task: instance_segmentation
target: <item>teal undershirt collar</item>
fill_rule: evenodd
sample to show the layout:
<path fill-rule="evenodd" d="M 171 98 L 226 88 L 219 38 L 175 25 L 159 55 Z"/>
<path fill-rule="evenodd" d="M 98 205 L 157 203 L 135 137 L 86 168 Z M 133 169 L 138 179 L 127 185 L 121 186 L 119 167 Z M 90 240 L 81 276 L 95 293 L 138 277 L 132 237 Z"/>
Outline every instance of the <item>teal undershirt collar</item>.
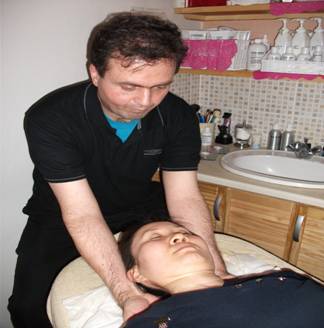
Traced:
<path fill-rule="evenodd" d="M 105 114 L 106 119 L 110 126 L 116 130 L 116 134 L 120 139 L 123 143 L 125 142 L 132 132 L 138 123 L 139 121 L 138 119 L 132 120 L 129 122 L 114 121 L 112 120 Z"/>

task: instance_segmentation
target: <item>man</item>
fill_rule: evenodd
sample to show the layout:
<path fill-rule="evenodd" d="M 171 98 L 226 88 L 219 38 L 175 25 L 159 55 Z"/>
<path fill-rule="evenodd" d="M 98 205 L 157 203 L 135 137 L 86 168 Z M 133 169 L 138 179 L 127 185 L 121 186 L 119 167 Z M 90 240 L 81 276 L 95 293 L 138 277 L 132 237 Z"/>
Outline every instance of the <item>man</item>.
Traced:
<path fill-rule="evenodd" d="M 24 209 L 29 218 L 17 250 L 18 256 L 13 293 L 8 305 L 14 327 L 50 327 L 45 309 L 46 299 L 52 282 L 62 267 L 80 254 L 94 269 L 108 286 L 123 309 L 125 319 L 147 307 L 151 299 L 136 289 L 128 280 L 112 233 L 125 229 L 132 221 L 148 213 L 168 212 L 173 219 L 205 238 L 212 252 L 214 261 L 222 268 L 220 274 L 224 274 L 224 267 L 214 241 L 208 209 L 199 191 L 196 172 L 199 159 L 200 140 L 199 129 L 195 115 L 184 101 L 168 92 L 173 79 L 186 52 L 179 30 L 173 23 L 148 15 L 129 13 L 120 13 L 111 16 L 94 28 L 89 38 L 87 55 L 90 80 L 56 90 L 42 98 L 27 111 L 24 124 L 31 157 L 35 165 L 33 194 Z M 160 185 L 151 181 L 152 176 L 159 167 L 162 172 L 164 194 Z"/>

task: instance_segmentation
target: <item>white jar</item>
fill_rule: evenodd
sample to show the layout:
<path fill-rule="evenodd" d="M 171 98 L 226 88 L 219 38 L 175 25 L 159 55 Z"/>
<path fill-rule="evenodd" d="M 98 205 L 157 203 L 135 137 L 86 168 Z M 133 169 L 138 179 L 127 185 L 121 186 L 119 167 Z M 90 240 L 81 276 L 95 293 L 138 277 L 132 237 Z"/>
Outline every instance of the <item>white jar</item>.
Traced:
<path fill-rule="evenodd" d="M 210 151 L 210 147 L 212 146 L 213 140 L 213 134 L 211 128 L 208 126 L 204 128 L 201 133 L 201 153 L 209 153 Z"/>
<path fill-rule="evenodd" d="M 285 53 L 281 56 L 281 60 L 288 61 L 292 61 L 296 60 L 296 56 L 295 56 L 293 47 L 288 47 Z"/>
<path fill-rule="evenodd" d="M 267 51 L 267 46 L 263 43 L 262 39 L 255 39 L 253 43 L 251 43 L 248 49 L 248 53 L 247 68 L 248 70 L 253 71 L 260 70 L 261 68 L 261 61 L 263 57 L 264 57 Z"/>
<path fill-rule="evenodd" d="M 309 61 L 311 59 L 310 50 L 311 49 L 307 48 L 303 47 L 301 50 L 301 53 L 298 55 L 297 60 L 300 61 Z"/>
<path fill-rule="evenodd" d="M 280 60 L 281 56 L 279 52 L 279 48 L 275 46 L 273 48 L 272 46 L 270 53 L 268 55 L 267 59 L 270 60 Z"/>

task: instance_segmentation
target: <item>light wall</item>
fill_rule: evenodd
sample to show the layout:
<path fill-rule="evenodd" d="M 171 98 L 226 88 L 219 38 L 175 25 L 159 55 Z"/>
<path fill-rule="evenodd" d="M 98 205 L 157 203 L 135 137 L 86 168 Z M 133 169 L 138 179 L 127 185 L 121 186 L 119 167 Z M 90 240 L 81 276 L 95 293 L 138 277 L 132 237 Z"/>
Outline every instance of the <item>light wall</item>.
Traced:
<path fill-rule="evenodd" d="M 112 12 L 132 9 L 132 7 L 160 9 L 173 20 L 172 0 L 125 0 L 121 1 L 105 0 L 0 0 L 0 41 L 1 45 L 0 60 L 0 129 L 1 133 L 0 146 L 1 165 L 0 176 L 0 280 L 0 328 L 10 327 L 9 318 L 6 308 L 8 298 L 11 292 L 16 258 L 14 252 L 27 218 L 22 213 L 22 208 L 31 194 L 32 182 L 31 176 L 32 170 L 32 164 L 29 158 L 22 125 L 24 113 L 34 102 L 46 93 L 58 87 L 87 78 L 85 66 L 85 48 L 87 39 L 92 27 Z M 189 26 L 181 17 L 176 17 L 176 22 Z"/>

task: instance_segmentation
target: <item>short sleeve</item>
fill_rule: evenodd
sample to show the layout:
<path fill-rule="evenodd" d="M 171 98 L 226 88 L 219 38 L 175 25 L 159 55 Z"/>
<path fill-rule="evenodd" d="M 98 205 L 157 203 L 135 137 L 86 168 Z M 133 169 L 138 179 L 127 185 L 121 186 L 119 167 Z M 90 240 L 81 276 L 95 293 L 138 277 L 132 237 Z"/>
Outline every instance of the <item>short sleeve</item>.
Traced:
<path fill-rule="evenodd" d="M 61 116 L 53 110 L 42 111 L 35 108 L 26 113 L 24 120 L 24 128 L 27 140 L 30 156 L 35 166 L 39 171 L 45 180 L 49 182 L 64 182 L 82 179 L 85 175 L 82 156 L 71 129 Z"/>
<path fill-rule="evenodd" d="M 177 97 L 175 101 L 171 102 L 169 110 L 169 114 L 166 123 L 168 140 L 162 156 L 161 169 L 171 171 L 197 170 L 200 159 L 200 152 L 201 142 L 198 118 L 194 112 L 186 102 Z"/>

